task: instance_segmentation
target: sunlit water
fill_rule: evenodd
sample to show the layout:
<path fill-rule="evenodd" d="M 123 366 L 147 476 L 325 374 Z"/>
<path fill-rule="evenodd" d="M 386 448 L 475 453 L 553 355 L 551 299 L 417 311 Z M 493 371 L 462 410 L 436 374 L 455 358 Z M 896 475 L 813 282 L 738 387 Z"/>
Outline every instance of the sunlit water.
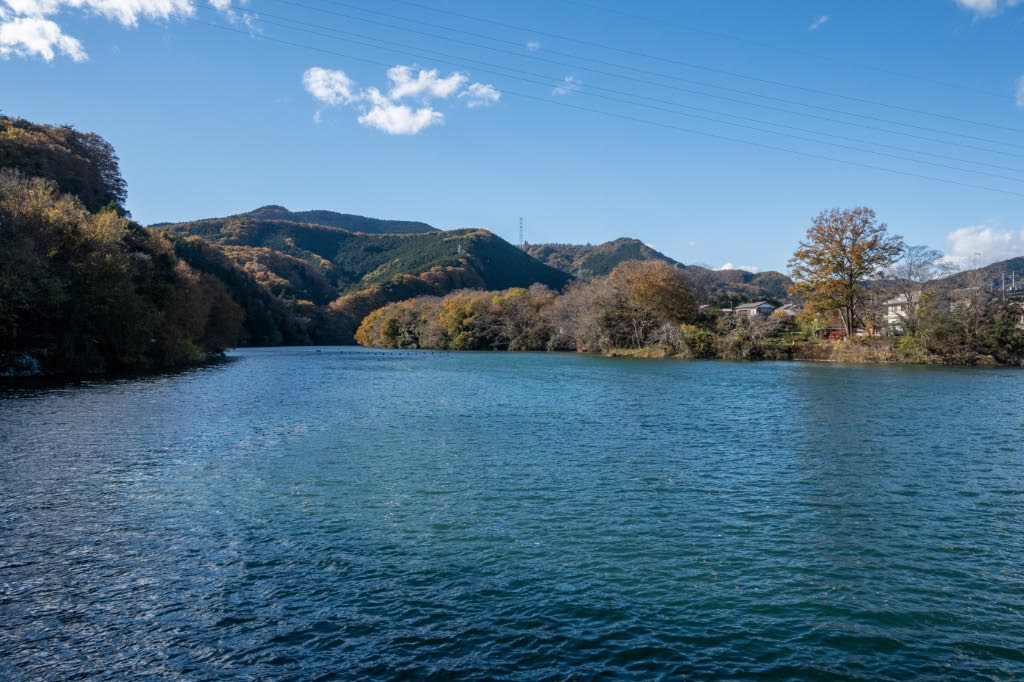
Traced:
<path fill-rule="evenodd" d="M 787 363 L 745 364 L 620 360 L 560 355 L 389 352 L 328 348 L 241 351 L 229 363 L 177 375 L 0 391 L 0 679 L 353 679 L 992 680 L 1024 677 L 1024 371 L 1014 370 L 831 366 Z"/>

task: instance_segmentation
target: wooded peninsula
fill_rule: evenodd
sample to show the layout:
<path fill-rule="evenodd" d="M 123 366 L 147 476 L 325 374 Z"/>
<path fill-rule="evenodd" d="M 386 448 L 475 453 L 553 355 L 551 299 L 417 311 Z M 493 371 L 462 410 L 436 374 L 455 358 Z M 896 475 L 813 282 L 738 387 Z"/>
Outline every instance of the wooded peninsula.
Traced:
<path fill-rule="evenodd" d="M 958 273 L 949 268 L 939 251 L 903 243 L 869 208 L 830 209 L 815 217 L 789 263 L 790 274 L 724 271 L 679 263 L 632 238 L 597 245 L 512 245 L 484 229 L 439 230 L 425 223 L 381 220 L 327 211 L 293 212 L 276 205 L 222 218 L 145 227 L 131 220 L 125 206 L 127 190 L 114 149 L 97 134 L 0 116 L 0 376 L 81 374 L 173 368 L 200 363 L 238 346 L 362 344 L 377 347 L 458 350 L 569 351 L 652 357 L 1024 365 L 1024 257 Z"/>

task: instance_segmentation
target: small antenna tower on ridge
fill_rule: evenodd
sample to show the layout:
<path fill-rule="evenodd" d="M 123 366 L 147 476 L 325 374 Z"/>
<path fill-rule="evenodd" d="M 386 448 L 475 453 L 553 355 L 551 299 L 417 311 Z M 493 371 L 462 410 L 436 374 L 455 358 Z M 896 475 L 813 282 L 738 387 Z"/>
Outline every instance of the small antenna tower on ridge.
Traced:
<path fill-rule="evenodd" d="M 519 219 L 519 244 L 520 248 L 524 247 L 525 245 L 523 226 L 523 220 L 521 216 Z"/>

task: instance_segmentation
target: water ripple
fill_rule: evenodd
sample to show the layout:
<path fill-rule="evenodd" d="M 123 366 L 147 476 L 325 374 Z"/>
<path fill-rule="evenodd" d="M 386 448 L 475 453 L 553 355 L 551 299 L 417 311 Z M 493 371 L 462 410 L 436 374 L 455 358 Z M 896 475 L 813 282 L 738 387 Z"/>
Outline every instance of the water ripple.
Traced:
<path fill-rule="evenodd" d="M 176 375 L 0 392 L 0 680 L 242 679 L 765 680 L 1002 680 L 1024 677 L 1024 390 L 1024 373 L 1001 370 L 623 361 L 578 356 L 414 353 L 327 349 L 245 350 L 230 363 Z"/>

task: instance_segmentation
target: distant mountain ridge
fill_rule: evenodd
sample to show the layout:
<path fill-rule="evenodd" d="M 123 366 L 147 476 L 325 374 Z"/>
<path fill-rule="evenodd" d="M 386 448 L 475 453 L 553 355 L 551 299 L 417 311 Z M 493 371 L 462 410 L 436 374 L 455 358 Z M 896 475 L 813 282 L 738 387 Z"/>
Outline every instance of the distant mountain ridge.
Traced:
<path fill-rule="evenodd" d="M 787 297 L 792 280 L 784 274 L 772 271 L 753 273 L 741 270 L 716 270 L 695 265 L 685 265 L 634 238 L 621 238 L 597 245 L 551 244 L 527 244 L 525 248 L 527 252 L 546 264 L 578 277 L 600 277 L 608 275 L 617 265 L 628 260 L 660 260 L 682 268 L 689 274 L 702 300 L 725 304 L 748 300 L 767 299 L 781 300 Z"/>
<path fill-rule="evenodd" d="M 266 205 L 250 211 L 220 218 L 203 219 L 195 222 L 238 220 L 271 220 L 320 225 L 338 228 L 353 232 L 369 234 L 412 234 L 438 231 L 438 229 L 424 222 L 379 219 L 359 215 L 340 213 L 328 210 L 291 211 L 281 205 Z M 164 227 L 174 223 L 157 223 L 149 227 Z"/>
<path fill-rule="evenodd" d="M 945 285 L 957 288 L 976 286 L 994 289 L 998 289 L 1003 286 L 1003 278 L 1005 274 L 1005 286 L 1009 288 L 1014 285 L 1018 288 L 1024 288 L 1024 256 L 1018 256 L 979 267 L 954 273 L 939 280 Z"/>

